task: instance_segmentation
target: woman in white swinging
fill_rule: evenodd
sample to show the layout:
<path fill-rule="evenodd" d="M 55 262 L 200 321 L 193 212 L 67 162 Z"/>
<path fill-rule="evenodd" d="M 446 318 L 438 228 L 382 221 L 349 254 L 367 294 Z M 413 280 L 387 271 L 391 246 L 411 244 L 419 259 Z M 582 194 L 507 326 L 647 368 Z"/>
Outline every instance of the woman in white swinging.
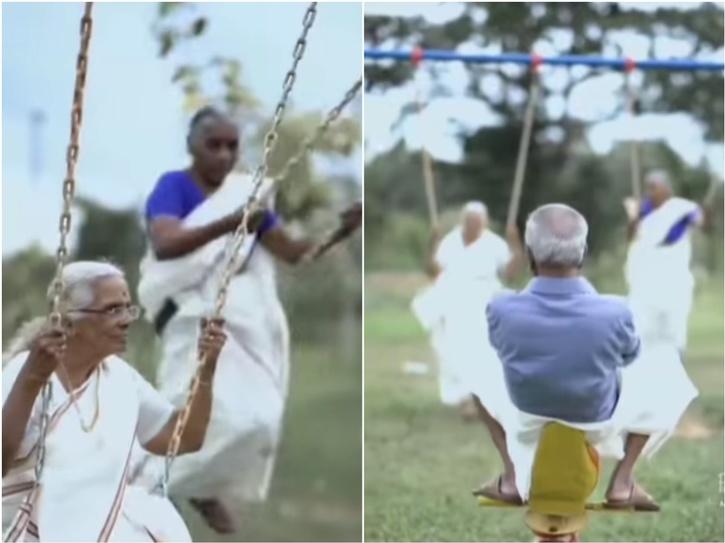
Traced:
<path fill-rule="evenodd" d="M 165 455 L 179 413 L 139 373 L 117 355 L 125 350 L 129 326 L 139 315 L 139 308 L 133 305 L 123 272 L 111 264 L 99 262 L 74 262 L 64 268 L 61 313 L 67 317 L 62 327 L 51 327 L 39 318 L 22 328 L 12 345 L 3 372 L 2 446 L 3 500 L 3 529 L 5 541 L 191 541 L 187 529 L 170 501 L 127 485 L 130 452 L 136 439 L 151 453 Z M 212 397 L 212 384 L 218 355 L 226 339 L 221 321 L 213 322 L 197 344 L 206 355 L 206 363 L 188 422 L 181 437 L 180 454 L 199 450 L 205 438 Z M 51 395 L 44 461 L 40 483 L 36 492 L 34 469 L 42 410 L 41 391 L 45 383 L 50 383 Z"/>
<path fill-rule="evenodd" d="M 646 193 L 641 203 L 629 197 L 624 203 L 628 218 L 628 238 L 630 242 L 625 270 L 629 291 L 629 298 L 636 326 L 644 342 L 650 344 L 670 344 L 675 346 L 683 357 L 686 348 L 688 319 L 692 304 L 695 281 L 690 266 L 692 250 L 691 233 L 696 226 L 707 230 L 710 213 L 707 205 L 701 207 L 697 203 L 674 195 L 672 183 L 664 170 L 653 170 L 644 177 Z"/>

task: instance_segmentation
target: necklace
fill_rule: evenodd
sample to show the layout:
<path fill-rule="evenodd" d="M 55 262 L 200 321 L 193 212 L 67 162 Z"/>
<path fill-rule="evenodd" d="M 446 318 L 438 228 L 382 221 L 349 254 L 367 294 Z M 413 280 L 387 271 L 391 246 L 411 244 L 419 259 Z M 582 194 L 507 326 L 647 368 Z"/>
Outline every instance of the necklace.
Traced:
<path fill-rule="evenodd" d="M 90 433 L 95 426 L 99 418 L 100 388 L 100 367 L 99 365 L 95 371 L 96 384 L 95 397 L 95 407 L 93 416 L 91 421 L 88 425 L 84 420 L 83 416 L 77 401 L 78 389 L 74 389 L 64 364 L 61 362 L 58 366 L 61 370 L 69 388 L 68 392 L 70 397 L 71 402 L 78 416 L 81 428 L 86 433 Z"/>

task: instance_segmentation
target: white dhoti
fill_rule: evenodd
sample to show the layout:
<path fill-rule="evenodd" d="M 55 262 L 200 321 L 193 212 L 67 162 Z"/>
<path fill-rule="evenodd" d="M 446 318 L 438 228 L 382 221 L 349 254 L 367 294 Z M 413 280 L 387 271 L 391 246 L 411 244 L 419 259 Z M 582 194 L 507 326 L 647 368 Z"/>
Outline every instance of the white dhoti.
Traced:
<path fill-rule="evenodd" d="M 144 443 L 153 438 L 168 421 L 174 409 L 137 372 L 117 357 L 109 357 L 77 392 L 77 405 L 87 425 L 98 411 L 98 420 L 87 433 L 82 428 L 77 411 L 72 407 L 70 398 L 55 374 L 51 378 L 50 424 L 45 443 L 46 453 L 40 485 L 36 488 L 34 471 L 35 451 L 39 437 L 40 397 L 36 400 L 17 457 L 3 481 L 3 534 L 6 541 L 192 541 L 180 516 L 169 500 L 127 484 L 132 446 L 137 439 Z M 10 361 L 3 373 L 3 398 L 5 402 L 27 356 L 27 351 Z"/>
<path fill-rule="evenodd" d="M 650 436 L 642 454 L 646 458 L 651 458 L 673 433 L 679 420 L 687 407 L 697 395 L 697 390 L 689 378 L 681 363 L 677 349 L 673 345 L 661 344 L 647 346 L 643 343 L 643 350 L 638 358 L 622 370 L 620 395 L 612 417 L 606 421 L 594 423 L 573 423 L 558 419 L 537 416 L 518 411 L 513 418 L 499 420 L 506 432 L 507 448 L 515 467 L 517 489 L 524 500 L 528 498 L 531 479 L 531 472 L 538 442 L 543 427 L 550 422 L 556 422 L 585 431 L 588 439 L 602 457 L 621 459 L 624 455 L 624 447 L 627 434 L 634 433 Z M 656 393 L 652 392 L 656 385 Z"/>
<path fill-rule="evenodd" d="M 501 271 L 509 262 L 510 254 L 507 246 L 501 238 L 487 230 L 474 243 L 464 246 L 461 229 L 457 228 L 447 235 L 442 241 L 435 257 L 442 270 L 434 284 L 416 296 L 412 304 L 412 310 L 425 329 L 429 331 L 432 345 L 439 361 L 439 385 L 441 401 L 447 405 L 456 405 L 476 393 L 490 414 L 502 417 L 511 412 L 513 408 L 506 390 L 501 364 L 489 341 L 486 320 L 486 307 L 491 298 L 502 289 L 498 276 Z"/>
<path fill-rule="evenodd" d="M 220 354 L 213 385 L 212 412 L 202 450 L 176 458 L 171 471 L 170 490 L 172 495 L 191 498 L 217 498 L 233 511 L 238 511 L 244 502 L 265 500 L 268 493 L 279 439 L 288 385 L 289 361 L 289 334 L 285 315 L 277 295 L 274 259 L 251 235 L 241 252 L 242 270 L 232 277 L 223 313 L 227 341 Z M 201 318 L 212 314 L 227 235 L 182 258 L 159 263 L 149 256 L 143 264 L 139 296 L 150 317 L 156 316 L 165 299 L 173 299 L 179 309 L 162 332 L 163 354 L 157 380 L 161 393 L 177 406 L 184 405 L 197 362 L 197 347 Z M 250 187 L 246 179 L 229 178 L 221 188 L 187 217 L 185 224 L 192 226 L 208 223 L 234 210 L 245 199 Z M 161 458 L 147 458 L 139 479 L 151 486 L 163 471 Z"/>
<path fill-rule="evenodd" d="M 637 234 L 629 249 L 625 271 L 628 284 L 630 305 L 635 319 L 635 325 L 644 343 L 667 342 L 684 352 L 686 346 L 688 317 L 692 306 L 694 279 L 689 267 L 691 256 L 691 245 L 689 232 L 685 231 L 674 241 L 664 243 L 671 229 L 684 220 L 688 229 L 691 222 L 697 222 L 699 212 L 696 203 L 680 198 L 671 198 L 642 218 L 638 226 Z"/>

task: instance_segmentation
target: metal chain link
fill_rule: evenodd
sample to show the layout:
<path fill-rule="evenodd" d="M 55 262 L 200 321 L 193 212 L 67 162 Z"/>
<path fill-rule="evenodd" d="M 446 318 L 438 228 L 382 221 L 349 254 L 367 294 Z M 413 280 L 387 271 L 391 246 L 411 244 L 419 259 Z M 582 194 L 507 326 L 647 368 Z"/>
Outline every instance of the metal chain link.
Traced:
<path fill-rule="evenodd" d="M 296 79 L 296 70 L 305 50 L 307 35 L 315 20 L 317 9 L 317 2 L 311 2 L 308 7 L 303 18 L 303 29 L 293 49 L 293 62 L 284 79 L 282 87 L 282 94 L 276 106 L 272 124 L 264 139 L 264 150 L 261 162 L 253 175 L 251 193 L 243 207 L 241 222 L 234 233 L 228 254 L 228 261 L 221 280 L 213 315 L 208 321 L 207 327 L 216 319 L 220 318 L 226 299 L 228 287 L 237 265 L 239 251 L 248 234 L 248 221 L 267 172 L 269 157 L 276 144 L 278 136 L 277 131 L 283 117 L 288 99 Z M 191 412 L 191 408 L 201 380 L 201 372 L 206 362 L 206 357 L 203 353 L 199 358 L 196 371 L 191 383 L 185 405 L 179 414 L 167 450 L 164 474 L 161 484 L 161 491 L 165 497 L 168 493 L 168 484 L 171 466 L 179 450 L 182 435 Z"/>
<path fill-rule="evenodd" d="M 342 100 L 329 111 L 323 120 L 316 128 L 313 133 L 303 140 L 297 153 L 289 159 L 280 171 L 275 177 L 273 182 L 278 183 L 287 178 L 290 173 L 311 150 L 329 128 L 332 123 L 337 119 L 345 108 L 355 97 L 359 91 L 362 85 L 362 78 L 359 78 L 346 92 Z"/>
<path fill-rule="evenodd" d="M 71 113 L 71 133 L 66 155 L 66 175 L 62 185 L 63 207 L 59 224 L 60 240 L 56 255 L 56 268 L 52 286 L 53 291 L 51 311 L 49 319 L 54 326 L 61 325 L 60 301 L 63 290 L 62 273 L 68 257 L 67 241 L 71 226 L 71 211 L 75 190 L 75 170 L 80 148 L 79 140 L 83 111 L 83 101 L 88 61 L 88 53 L 92 29 L 92 2 L 86 2 L 80 28 L 80 48 L 77 59 L 75 80 Z M 42 389 L 41 415 L 38 444 L 36 451 L 35 476 L 35 486 L 39 485 L 44 466 L 45 456 L 45 444 L 49 420 L 49 409 L 51 398 L 51 386 L 47 382 Z"/>

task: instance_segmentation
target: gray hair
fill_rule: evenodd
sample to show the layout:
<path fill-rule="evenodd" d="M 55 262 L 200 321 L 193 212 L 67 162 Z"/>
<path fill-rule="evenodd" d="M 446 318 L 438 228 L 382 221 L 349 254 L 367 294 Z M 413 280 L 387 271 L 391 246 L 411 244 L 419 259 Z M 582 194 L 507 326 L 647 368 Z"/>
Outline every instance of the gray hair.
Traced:
<path fill-rule="evenodd" d="M 83 309 L 92 305 L 95 296 L 94 289 L 96 283 L 103 279 L 114 277 L 125 278 L 123 271 L 111 263 L 96 261 L 77 261 L 69 264 L 64 267 L 62 276 L 63 286 L 60 302 L 60 311 L 67 311 L 73 309 Z M 52 301 L 53 291 L 53 284 L 48 289 L 48 300 Z"/>
<path fill-rule="evenodd" d="M 672 184 L 670 178 L 668 174 L 665 170 L 659 169 L 655 169 L 657 170 L 652 170 L 647 173 L 644 178 L 644 185 L 660 185 L 672 190 Z"/>
<path fill-rule="evenodd" d="M 123 271 L 116 266 L 107 262 L 93 261 L 76 261 L 65 266 L 62 273 L 63 287 L 60 300 L 60 311 L 64 312 L 73 309 L 83 309 L 89 307 L 94 302 L 95 294 L 94 289 L 97 282 L 104 279 L 114 277 L 126 278 Z M 47 324 L 47 317 L 37 317 L 23 324 L 11 341 L 8 351 L 3 357 L 3 364 L 21 352 L 28 350 L 35 339 L 43 330 Z M 52 301 L 53 291 L 53 284 L 47 291 L 48 302 Z"/>
<path fill-rule="evenodd" d="M 225 114 L 212 106 L 205 106 L 196 112 L 192 117 L 189 124 L 189 129 L 187 137 L 187 145 L 192 146 L 197 143 L 203 130 L 209 122 L 221 122 L 234 124 L 230 118 Z"/>
<path fill-rule="evenodd" d="M 525 234 L 525 243 L 531 252 L 536 263 L 555 267 L 568 267 L 579 266 L 583 260 L 586 249 L 586 240 L 588 232 L 588 226 L 584 217 L 573 208 L 563 204 L 554 203 L 545 205 L 538 208 L 529 215 L 526 225 Z"/>
<path fill-rule="evenodd" d="M 462 212 L 462 216 L 471 215 L 478 215 L 484 218 L 488 217 L 487 207 L 483 202 L 479 201 L 468 201 L 464 206 Z"/>

